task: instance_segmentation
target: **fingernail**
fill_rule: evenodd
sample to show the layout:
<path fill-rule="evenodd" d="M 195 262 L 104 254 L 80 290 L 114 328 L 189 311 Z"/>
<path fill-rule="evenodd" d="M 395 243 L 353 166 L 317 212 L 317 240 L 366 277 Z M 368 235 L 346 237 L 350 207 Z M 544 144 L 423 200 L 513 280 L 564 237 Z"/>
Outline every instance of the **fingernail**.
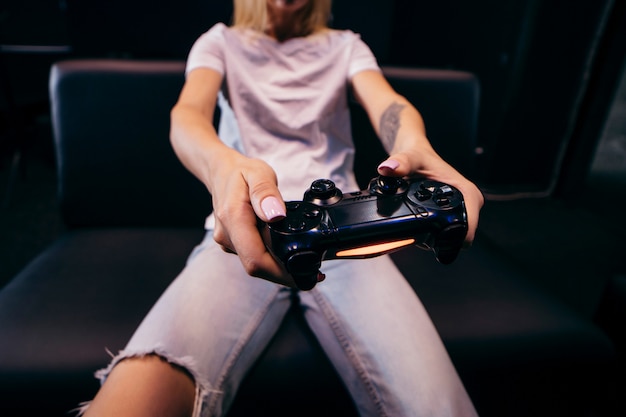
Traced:
<path fill-rule="evenodd" d="M 286 217 L 286 213 L 284 207 L 276 197 L 271 196 L 264 199 L 261 203 L 261 207 L 268 221 L 276 220 L 277 219 Z"/>
<path fill-rule="evenodd" d="M 324 281 L 326 279 L 326 275 L 320 271 L 318 272 L 317 281 L 318 283 Z"/>
<path fill-rule="evenodd" d="M 393 159 L 387 159 L 378 166 L 379 169 L 384 169 L 395 170 L 400 166 L 399 162 Z"/>

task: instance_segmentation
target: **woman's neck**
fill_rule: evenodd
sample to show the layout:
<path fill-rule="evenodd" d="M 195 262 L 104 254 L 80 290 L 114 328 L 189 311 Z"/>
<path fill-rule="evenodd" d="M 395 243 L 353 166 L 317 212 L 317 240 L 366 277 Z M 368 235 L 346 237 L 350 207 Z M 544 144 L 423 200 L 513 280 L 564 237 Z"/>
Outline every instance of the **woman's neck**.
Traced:
<path fill-rule="evenodd" d="M 266 34 L 280 42 L 283 42 L 293 38 L 306 36 L 310 34 L 310 30 L 305 23 L 309 5 L 307 0 L 297 0 L 290 2 L 269 0 L 267 8 L 268 16 L 268 25 L 266 29 Z"/>

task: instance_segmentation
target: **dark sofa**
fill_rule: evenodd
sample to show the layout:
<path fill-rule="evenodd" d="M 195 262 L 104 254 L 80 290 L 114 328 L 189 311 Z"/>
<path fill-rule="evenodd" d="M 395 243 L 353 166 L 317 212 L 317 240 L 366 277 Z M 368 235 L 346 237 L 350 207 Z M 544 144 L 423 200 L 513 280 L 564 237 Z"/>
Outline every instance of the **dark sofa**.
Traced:
<path fill-rule="evenodd" d="M 203 186 L 180 166 L 168 142 L 169 112 L 183 83 L 183 62 L 99 60 L 64 61 L 53 66 L 50 81 L 61 211 L 67 231 L 0 291 L 0 416 L 66 415 L 67 411 L 93 396 L 98 386 L 92 373 L 109 362 L 108 352 L 121 350 L 148 309 L 182 267 L 190 250 L 201 240 L 203 219 L 211 209 L 211 200 Z M 497 248 L 482 239 L 480 232 L 473 247 L 448 266 L 437 264 L 432 254 L 412 247 L 392 256 L 427 308 L 481 416 L 594 416 L 610 414 L 615 350 L 609 339 L 592 323 L 532 284 L 522 269 L 501 256 Z M 339 379 L 294 305 L 274 339 L 245 379 L 229 416 L 349 416 L 357 414 Z M 473 75 L 457 71 L 384 68 L 389 81 L 423 112 L 435 149 L 465 173 L 471 175 L 480 86 Z M 363 185 L 375 172 L 375 166 L 384 156 L 361 109 L 353 104 L 353 128 L 357 145 L 357 176 Z"/>

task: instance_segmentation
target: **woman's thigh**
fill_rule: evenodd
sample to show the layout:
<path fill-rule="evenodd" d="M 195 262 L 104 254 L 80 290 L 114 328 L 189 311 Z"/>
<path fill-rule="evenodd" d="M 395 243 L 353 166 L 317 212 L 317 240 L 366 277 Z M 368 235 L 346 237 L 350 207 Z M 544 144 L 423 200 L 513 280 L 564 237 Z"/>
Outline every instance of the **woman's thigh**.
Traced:
<path fill-rule="evenodd" d="M 328 278 L 308 293 L 301 293 L 301 300 L 309 324 L 344 381 L 362 415 L 417 416 L 466 416 L 475 415 L 474 409 L 439 336 L 421 302 L 388 256 L 365 260 L 331 261 L 323 265 Z"/>
<path fill-rule="evenodd" d="M 210 409 L 209 415 L 216 415 L 228 407 L 241 380 L 276 332 L 290 305 L 290 290 L 267 281 L 248 276 L 236 255 L 226 253 L 214 242 L 210 234 L 194 252 L 184 269 L 163 294 L 142 322 L 118 360 L 131 356 L 155 353 L 186 369 L 194 378 L 199 390 L 203 409 Z"/>

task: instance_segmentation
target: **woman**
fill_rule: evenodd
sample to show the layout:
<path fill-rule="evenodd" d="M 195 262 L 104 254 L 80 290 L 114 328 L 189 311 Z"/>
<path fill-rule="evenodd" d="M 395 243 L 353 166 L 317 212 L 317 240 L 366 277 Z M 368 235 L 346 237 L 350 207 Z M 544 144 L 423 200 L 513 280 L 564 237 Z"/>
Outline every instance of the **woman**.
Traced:
<path fill-rule="evenodd" d="M 472 416 L 476 413 L 425 310 L 398 270 L 386 256 L 356 261 L 328 261 L 323 268 L 329 279 L 307 292 L 293 292 L 291 278 L 266 250 L 257 229 L 257 218 L 269 222 L 285 217 L 285 201 L 297 199 L 315 178 L 330 178 L 343 190 L 358 190 L 352 170 L 353 151 L 346 98 L 349 88 L 363 105 L 390 156 L 377 167 L 380 174 L 391 176 L 422 175 L 456 186 L 465 196 L 469 220 L 468 245 L 473 238 L 483 200 L 479 190 L 437 155 L 428 142 L 420 114 L 406 99 L 394 92 L 381 74 L 372 53 L 354 32 L 329 30 L 330 0 L 235 0 L 234 26 L 216 25 L 198 39 L 188 56 L 186 82 L 172 113 L 171 141 L 179 158 L 206 186 L 213 198 L 214 212 L 207 220 L 207 236 L 190 257 L 187 265 L 150 312 L 125 349 L 99 375 L 105 383 L 96 397 L 85 409 L 85 416 L 130 415 L 212 416 L 225 414 L 246 371 L 250 368 L 278 328 L 295 293 L 303 307 L 307 321 L 350 392 L 361 415 L 392 416 Z M 222 112 L 218 136 L 211 123 L 218 102 Z"/>

